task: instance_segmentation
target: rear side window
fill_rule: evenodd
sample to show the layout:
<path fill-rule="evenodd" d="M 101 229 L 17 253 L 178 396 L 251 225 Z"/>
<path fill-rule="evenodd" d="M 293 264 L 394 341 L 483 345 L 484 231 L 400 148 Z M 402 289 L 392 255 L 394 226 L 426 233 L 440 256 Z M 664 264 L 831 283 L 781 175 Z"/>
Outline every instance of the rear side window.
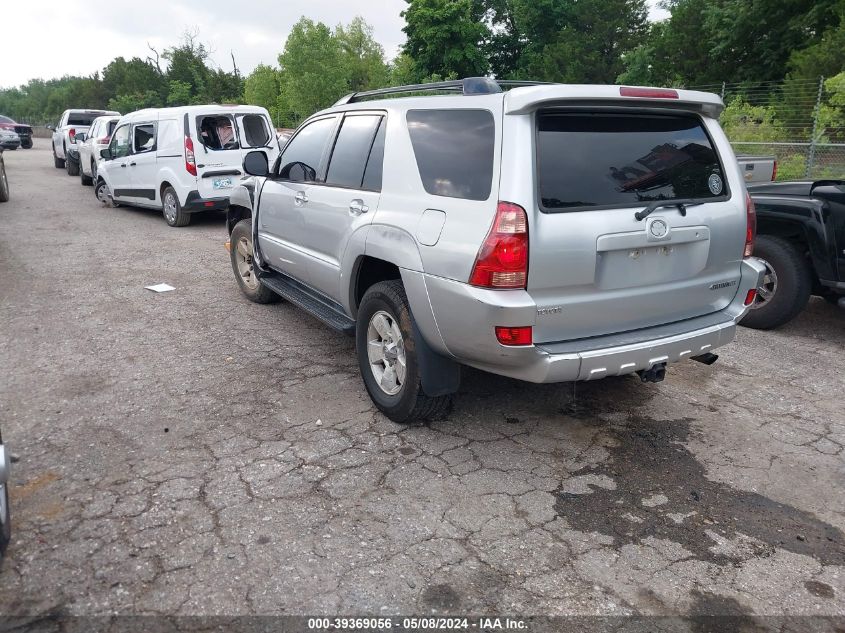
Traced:
<path fill-rule="evenodd" d="M 262 115 L 254 114 L 249 114 L 240 117 L 241 124 L 243 132 L 243 143 L 244 147 L 264 147 L 269 143 L 271 136 L 265 119 Z"/>
<path fill-rule="evenodd" d="M 494 157 L 495 128 L 493 116 L 488 110 L 412 110 L 407 113 L 408 127 L 421 180 L 426 191 L 433 195 L 475 200 L 487 200 L 491 193 Z"/>
<path fill-rule="evenodd" d="M 227 115 L 208 115 L 198 117 L 197 124 L 197 128 L 199 132 L 199 139 L 207 149 L 217 151 L 239 149 L 239 147 L 232 118 Z"/>
<path fill-rule="evenodd" d="M 549 211 L 576 211 L 597 208 L 635 207 L 656 200 L 697 199 L 724 199 L 728 192 L 717 154 L 699 119 L 693 116 L 652 114 L 546 112 L 539 114 L 537 138 L 539 192 L 543 209 Z"/>
<path fill-rule="evenodd" d="M 362 188 L 367 190 L 380 191 L 382 186 L 383 164 L 385 144 L 386 125 L 386 121 L 382 119 L 370 153 L 363 179 Z"/>
<path fill-rule="evenodd" d="M 326 180 L 327 184 L 349 187 L 357 189 L 361 188 L 365 170 L 372 145 L 381 117 L 374 115 L 357 115 L 345 117 L 338 135 L 329 165 Z"/>
<path fill-rule="evenodd" d="M 155 128 L 154 124 L 142 124 L 134 127 L 133 153 L 142 153 L 150 151 L 155 148 Z"/>
<path fill-rule="evenodd" d="M 286 180 L 301 182 L 315 182 L 322 157 L 335 126 L 336 117 L 329 117 L 311 122 L 301 129 L 287 145 L 280 161 L 279 177 Z"/>

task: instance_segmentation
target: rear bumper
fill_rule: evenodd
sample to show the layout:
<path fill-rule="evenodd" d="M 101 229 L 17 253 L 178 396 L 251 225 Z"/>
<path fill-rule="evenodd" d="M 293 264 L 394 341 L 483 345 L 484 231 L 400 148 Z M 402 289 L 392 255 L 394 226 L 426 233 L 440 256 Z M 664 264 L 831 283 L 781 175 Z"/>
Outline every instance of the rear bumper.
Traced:
<path fill-rule="evenodd" d="M 528 325 L 536 321 L 536 308 L 527 293 L 487 291 L 440 278 L 428 277 L 426 283 L 438 329 L 445 347 L 454 358 L 463 363 L 490 372 L 536 383 L 545 383 L 588 380 L 631 373 L 649 368 L 656 364 L 677 362 L 715 349 L 734 340 L 737 323 L 748 310 L 743 304 L 748 290 L 758 287 L 765 269 L 755 260 L 743 260 L 741 277 L 734 300 L 723 310 L 700 317 L 624 333 L 563 342 L 516 347 L 501 346 L 492 335 L 495 325 Z"/>
<path fill-rule="evenodd" d="M 190 213 L 205 211 L 226 211 L 229 206 L 229 197 L 211 198 L 205 198 L 201 197 L 198 191 L 190 191 L 183 206 L 183 210 Z"/>
<path fill-rule="evenodd" d="M 16 149 L 21 146 L 21 140 L 16 140 L 14 141 L 0 141 L 0 146 L 9 149 Z"/>

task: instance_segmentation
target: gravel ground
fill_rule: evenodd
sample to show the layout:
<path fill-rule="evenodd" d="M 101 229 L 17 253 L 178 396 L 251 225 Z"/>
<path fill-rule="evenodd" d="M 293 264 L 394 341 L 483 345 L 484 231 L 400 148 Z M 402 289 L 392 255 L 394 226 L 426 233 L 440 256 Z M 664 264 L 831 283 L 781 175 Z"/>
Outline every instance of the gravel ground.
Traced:
<path fill-rule="evenodd" d="M 845 601 L 845 499 L 843 488 L 845 313 L 817 299 L 790 325 L 771 333 L 743 329 L 712 368 L 692 362 L 670 368 L 665 382 L 648 386 L 631 377 L 589 383 L 535 386 L 467 369 L 456 408 L 447 421 L 409 427 L 394 425 L 372 407 L 357 371 L 352 342 L 287 304 L 256 306 L 241 297 L 229 267 L 222 216 L 198 217 L 189 228 L 170 229 L 157 212 L 99 206 L 90 189 L 54 167 L 45 140 L 33 150 L 5 153 L 12 200 L 0 206 L 0 367 L 0 418 L 5 441 L 20 458 L 12 470 L 13 539 L 0 573 L 0 614 L 312 614 L 507 613 L 551 615 L 700 614 L 842 614 Z M 160 281 L 176 286 L 174 292 L 154 294 L 143 287 Z"/>

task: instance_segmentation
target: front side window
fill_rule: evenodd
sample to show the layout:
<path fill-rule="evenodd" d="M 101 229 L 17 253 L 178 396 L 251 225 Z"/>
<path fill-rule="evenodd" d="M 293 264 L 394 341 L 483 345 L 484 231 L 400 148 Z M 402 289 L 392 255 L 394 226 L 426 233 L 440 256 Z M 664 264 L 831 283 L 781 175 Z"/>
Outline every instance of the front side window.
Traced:
<path fill-rule="evenodd" d="M 368 158 L 381 117 L 377 115 L 359 115 L 355 116 L 346 116 L 343 122 L 333 150 L 325 182 L 329 184 L 359 189 L 361 187 Z"/>
<path fill-rule="evenodd" d="M 573 211 L 607 208 L 635 207 L 657 200 L 692 199 L 722 199 L 728 192 L 717 154 L 698 117 L 679 114 L 551 112 L 538 113 L 537 128 L 538 186 L 543 209 L 550 211 Z"/>
<path fill-rule="evenodd" d="M 198 118 L 197 125 L 199 132 L 199 138 L 202 144 L 209 150 L 217 151 L 239 149 L 239 147 L 232 118 L 227 115 L 206 115 Z"/>
<path fill-rule="evenodd" d="M 142 153 L 150 151 L 155 148 L 155 124 L 143 124 L 134 126 L 133 153 Z"/>
<path fill-rule="evenodd" d="M 113 136 L 109 147 L 112 158 L 121 158 L 129 155 L 130 151 L 130 129 L 129 125 L 124 125 L 117 129 Z"/>
<path fill-rule="evenodd" d="M 315 182 L 321 160 L 334 128 L 336 121 L 336 117 L 321 118 L 303 127 L 287 145 L 279 163 L 280 164 L 279 177 L 285 180 L 300 182 Z"/>
<path fill-rule="evenodd" d="M 475 200 L 486 200 L 491 195 L 494 162 L 495 125 L 491 112 L 483 110 L 412 110 L 407 113 L 407 121 L 419 173 L 425 190 L 433 195 Z"/>

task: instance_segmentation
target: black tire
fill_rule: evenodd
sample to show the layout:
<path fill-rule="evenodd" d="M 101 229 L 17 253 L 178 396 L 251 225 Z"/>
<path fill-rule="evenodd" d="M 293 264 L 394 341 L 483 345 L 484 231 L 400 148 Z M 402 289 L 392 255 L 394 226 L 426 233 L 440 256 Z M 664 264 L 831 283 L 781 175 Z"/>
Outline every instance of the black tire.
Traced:
<path fill-rule="evenodd" d="M 10 195 L 8 181 L 6 174 L 4 162 L 0 161 L 0 203 L 6 202 L 10 199 Z"/>
<path fill-rule="evenodd" d="M 168 186 L 162 192 L 162 208 L 163 215 L 169 226 L 174 227 L 183 227 L 188 225 L 191 220 L 191 215 L 183 210 L 179 201 L 178 196 L 173 188 Z M 169 203 L 173 203 L 173 211 L 169 213 L 168 208 Z"/>
<path fill-rule="evenodd" d="M 31 140 L 30 142 L 23 144 L 22 143 L 22 148 L 25 149 L 30 149 L 33 147 L 33 143 Z"/>
<path fill-rule="evenodd" d="M 113 208 L 120 206 L 119 204 L 115 202 L 109 195 L 103 192 L 103 190 L 109 190 L 105 180 L 99 179 L 94 188 L 95 197 L 105 206 Z"/>
<path fill-rule="evenodd" d="M 261 304 L 273 303 L 279 301 L 280 297 L 260 282 L 255 275 L 252 259 L 253 252 L 251 219 L 243 219 L 235 225 L 230 237 L 230 257 L 232 268 L 241 291 L 250 301 Z"/>
<path fill-rule="evenodd" d="M 812 272 L 809 264 L 803 255 L 794 244 L 783 238 L 767 235 L 759 235 L 755 243 L 754 256 L 764 260 L 776 275 L 776 286 L 774 294 L 767 300 L 763 300 L 762 296 L 758 296 L 753 307 L 740 322 L 743 326 L 764 330 L 778 327 L 790 321 L 803 310 L 809 299 L 812 286 Z"/>
<path fill-rule="evenodd" d="M 359 365 L 366 389 L 374 403 L 388 418 L 397 423 L 407 423 L 419 420 L 440 419 L 449 413 L 452 403 L 452 395 L 429 397 L 423 392 L 414 341 L 412 318 L 406 294 L 401 281 L 391 280 L 377 283 L 369 288 L 362 299 L 357 316 L 356 333 L 356 347 Z M 380 312 L 386 313 L 398 327 L 401 334 L 405 361 L 405 377 L 398 392 L 391 395 L 379 385 L 370 362 L 368 353 L 369 339 L 368 333 L 372 318 Z"/>
<path fill-rule="evenodd" d="M 55 147 L 53 147 L 53 149 L 54 167 L 60 169 L 65 168 L 65 160 L 58 157 L 55 151 Z"/>
<path fill-rule="evenodd" d="M 8 492 L 8 484 L 0 484 L 0 557 L 4 554 L 11 540 L 11 529 L 10 510 Z"/>
<path fill-rule="evenodd" d="M 86 186 L 92 186 L 94 181 L 92 176 L 85 175 L 84 171 L 82 169 L 80 164 L 79 167 L 79 173 L 81 185 Z"/>
<path fill-rule="evenodd" d="M 66 171 L 69 176 L 78 176 L 80 172 L 80 166 L 78 161 L 68 157 L 65 162 L 66 164 Z"/>
<path fill-rule="evenodd" d="M 91 168 L 92 180 L 95 181 L 97 180 L 97 164 L 95 160 L 91 160 Z"/>

